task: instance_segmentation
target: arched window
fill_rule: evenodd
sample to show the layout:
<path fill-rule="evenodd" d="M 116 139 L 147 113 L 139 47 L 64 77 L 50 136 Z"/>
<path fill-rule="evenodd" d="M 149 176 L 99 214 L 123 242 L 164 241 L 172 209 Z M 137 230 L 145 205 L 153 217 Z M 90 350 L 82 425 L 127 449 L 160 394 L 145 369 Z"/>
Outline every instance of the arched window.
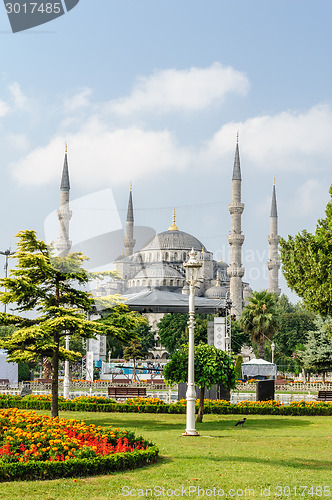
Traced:
<path fill-rule="evenodd" d="M 168 261 L 169 259 L 169 255 L 167 251 L 165 254 L 165 261 Z"/>
<path fill-rule="evenodd" d="M 176 251 L 174 254 L 174 261 L 177 261 L 178 259 L 178 254 Z"/>
<path fill-rule="evenodd" d="M 173 286 L 173 279 L 171 279 L 170 282 L 170 286 Z"/>

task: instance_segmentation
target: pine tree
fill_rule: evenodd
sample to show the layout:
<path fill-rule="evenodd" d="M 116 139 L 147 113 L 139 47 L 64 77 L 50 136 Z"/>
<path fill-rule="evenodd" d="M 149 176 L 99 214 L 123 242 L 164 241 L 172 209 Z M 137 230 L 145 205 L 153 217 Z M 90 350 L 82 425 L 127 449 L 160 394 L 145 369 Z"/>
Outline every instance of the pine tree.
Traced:
<path fill-rule="evenodd" d="M 322 373 L 324 382 L 325 380 L 325 373 L 332 370 L 332 352 L 331 325 L 331 321 L 324 321 L 320 319 L 317 322 L 318 331 L 313 331 L 309 332 L 307 341 L 303 350 L 298 350 L 296 353 L 305 371 L 309 373 Z"/>
<path fill-rule="evenodd" d="M 18 250 L 13 257 L 17 260 L 16 268 L 11 270 L 10 277 L 0 280 L 0 286 L 6 290 L 0 293 L 0 301 L 5 304 L 15 304 L 18 315 L 0 313 L 0 325 L 14 325 L 17 329 L 5 339 L 1 339 L 0 346 L 8 351 L 8 360 L 17 362 L 32 361 L 45 357 L 51 358 L 52 366 L 52 416 L 58 416 L 58 373 L 59 361 L 67 359 L 72 361 L 78 358 L 81 354 L 64 348 L 61 342 L 66 335 L 73 335 L 88 339 L 98 333 L 102 334 L 107 330 L 102 324 L 87 320 L 84 313 L 92 311 L 94 304 L 93 296 L 82 289 L 89 280 L 88 274 L 82 267 L 86 257 L 79 253 L 72 253 L 65 257 L 56 257 L 53 250 L 42 241 L 37 239 L 35 232 L 27 230 L 18 233 Z M 36 316 L 32 319 L 20 315 L 31 312 Z"/>

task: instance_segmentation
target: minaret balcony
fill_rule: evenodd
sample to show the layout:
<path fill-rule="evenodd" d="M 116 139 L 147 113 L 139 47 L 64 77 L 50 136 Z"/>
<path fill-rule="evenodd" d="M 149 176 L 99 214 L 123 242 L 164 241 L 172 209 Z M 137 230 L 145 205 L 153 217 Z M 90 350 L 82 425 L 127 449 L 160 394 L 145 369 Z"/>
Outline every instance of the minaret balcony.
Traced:
<path fill-rule="evenodd" d="M 244 210 L 244 204 L 239 202 L 233 202 L 228 205 L 228 208 L 231 215 L 236 214 L 242 214 Z"/>
<path fill-rule="evenodd" d="M 231 266 L 227 268 L 227 275 L 231 278 L 235 277 L 239 277 L 241 278 L 244 276 L 245 270 L 243 267 L 232 264 Z"/>
<path fill-rule="evenodd" d="M 228 237 L 228 241 L 230 245 L 237 245 L 241 246 L 243 244 L 245 237 L 243 234 L 231 233 Z"/>
<path fill-rule="evenodd" d="M 268 236 L 268 243 L 271 244 L 275 244 L 277 245 L 279 243 L 280 237 L 279 235 L 273 235 L 273 234 Z"/>
<path fill-rule="evenodd" d="M 270 260 L 267 262 L 267 266 L 269 270 L 278 269 L 278 270 L 280 269 L 281 265 L 280 261 L 276 260 Z"/>

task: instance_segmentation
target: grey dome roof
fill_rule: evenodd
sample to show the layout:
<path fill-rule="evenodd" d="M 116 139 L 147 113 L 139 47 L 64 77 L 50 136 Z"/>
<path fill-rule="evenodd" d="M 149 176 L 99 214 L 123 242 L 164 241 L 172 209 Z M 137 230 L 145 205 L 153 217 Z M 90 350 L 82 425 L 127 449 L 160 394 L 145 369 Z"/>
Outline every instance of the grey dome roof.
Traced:
<path fill-rule="evenodd" d="M 207 289 L 204 295 L 208 298 L 215 299 L 225 298 L 226 294 L 226 288 L 222 286 L 214 286 L 208 289 Z"/>
<path fill-rule="evenodd" d="M 142 251 L 153 250 L 191 250 L 193 247 L 195 251 L 201 252 L 203 245 L 198 239 L 191 235 L 182 231 L 173 230 L 171 231 L 166 231 L 158 234 L 152 238 L 142 250 Z"/>
<path fill-rule="evenodd" d="M 151 278 L 174 278 L 178 279 L 180 278 L 184 279 L 183 277 L 177 270 L 170 266 L 156 265 L 151 265 L 142 270 L 138 272 L 134 279 Z"/>

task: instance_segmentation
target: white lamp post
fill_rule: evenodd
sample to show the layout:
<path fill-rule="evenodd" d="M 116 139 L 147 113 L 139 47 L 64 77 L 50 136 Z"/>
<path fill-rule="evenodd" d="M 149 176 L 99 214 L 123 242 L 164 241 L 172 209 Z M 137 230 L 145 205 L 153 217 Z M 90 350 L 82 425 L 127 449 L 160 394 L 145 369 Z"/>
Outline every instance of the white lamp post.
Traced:
<path fill-rule="evenodd" d="M 69 399 L 70 378 L 70 367 L 69 360 L 65 360 L 65 364 L 64 381 L 64 398 Z M 69 350 L 70 339 L 69 335 L 65 335 L 65 346 L 66 350 Z"/>
<path fill-rule="evenodd" d="M 274 363 L 274 357 L 275 345 L 273 341 L 272 341 L 271 345 L 272 359 L 272 363 Z"/>
<path fill-rule="evenodd" d="M 195 292 L 194 288 L 199 278 L 199 274 L 202 263 L 196 260 L 196 253 L 193 248 L 189 254 L 190 258 L 184 265 L 186 272 L 186 281 L 188 282 L 190 290 L 189 299 L 189 319 L 188 323 L 189 329 L 189 342 L 188 365 L 188 380 L 186 396 L 187 403 L 186 412 L 186 428 L 184 436 L 199 436 L 195 428 L 195 409 L 196 393 L 194 379 L 194 329 L 195 323 L 194 319 L 195 307 L 194 300 Z"/>

